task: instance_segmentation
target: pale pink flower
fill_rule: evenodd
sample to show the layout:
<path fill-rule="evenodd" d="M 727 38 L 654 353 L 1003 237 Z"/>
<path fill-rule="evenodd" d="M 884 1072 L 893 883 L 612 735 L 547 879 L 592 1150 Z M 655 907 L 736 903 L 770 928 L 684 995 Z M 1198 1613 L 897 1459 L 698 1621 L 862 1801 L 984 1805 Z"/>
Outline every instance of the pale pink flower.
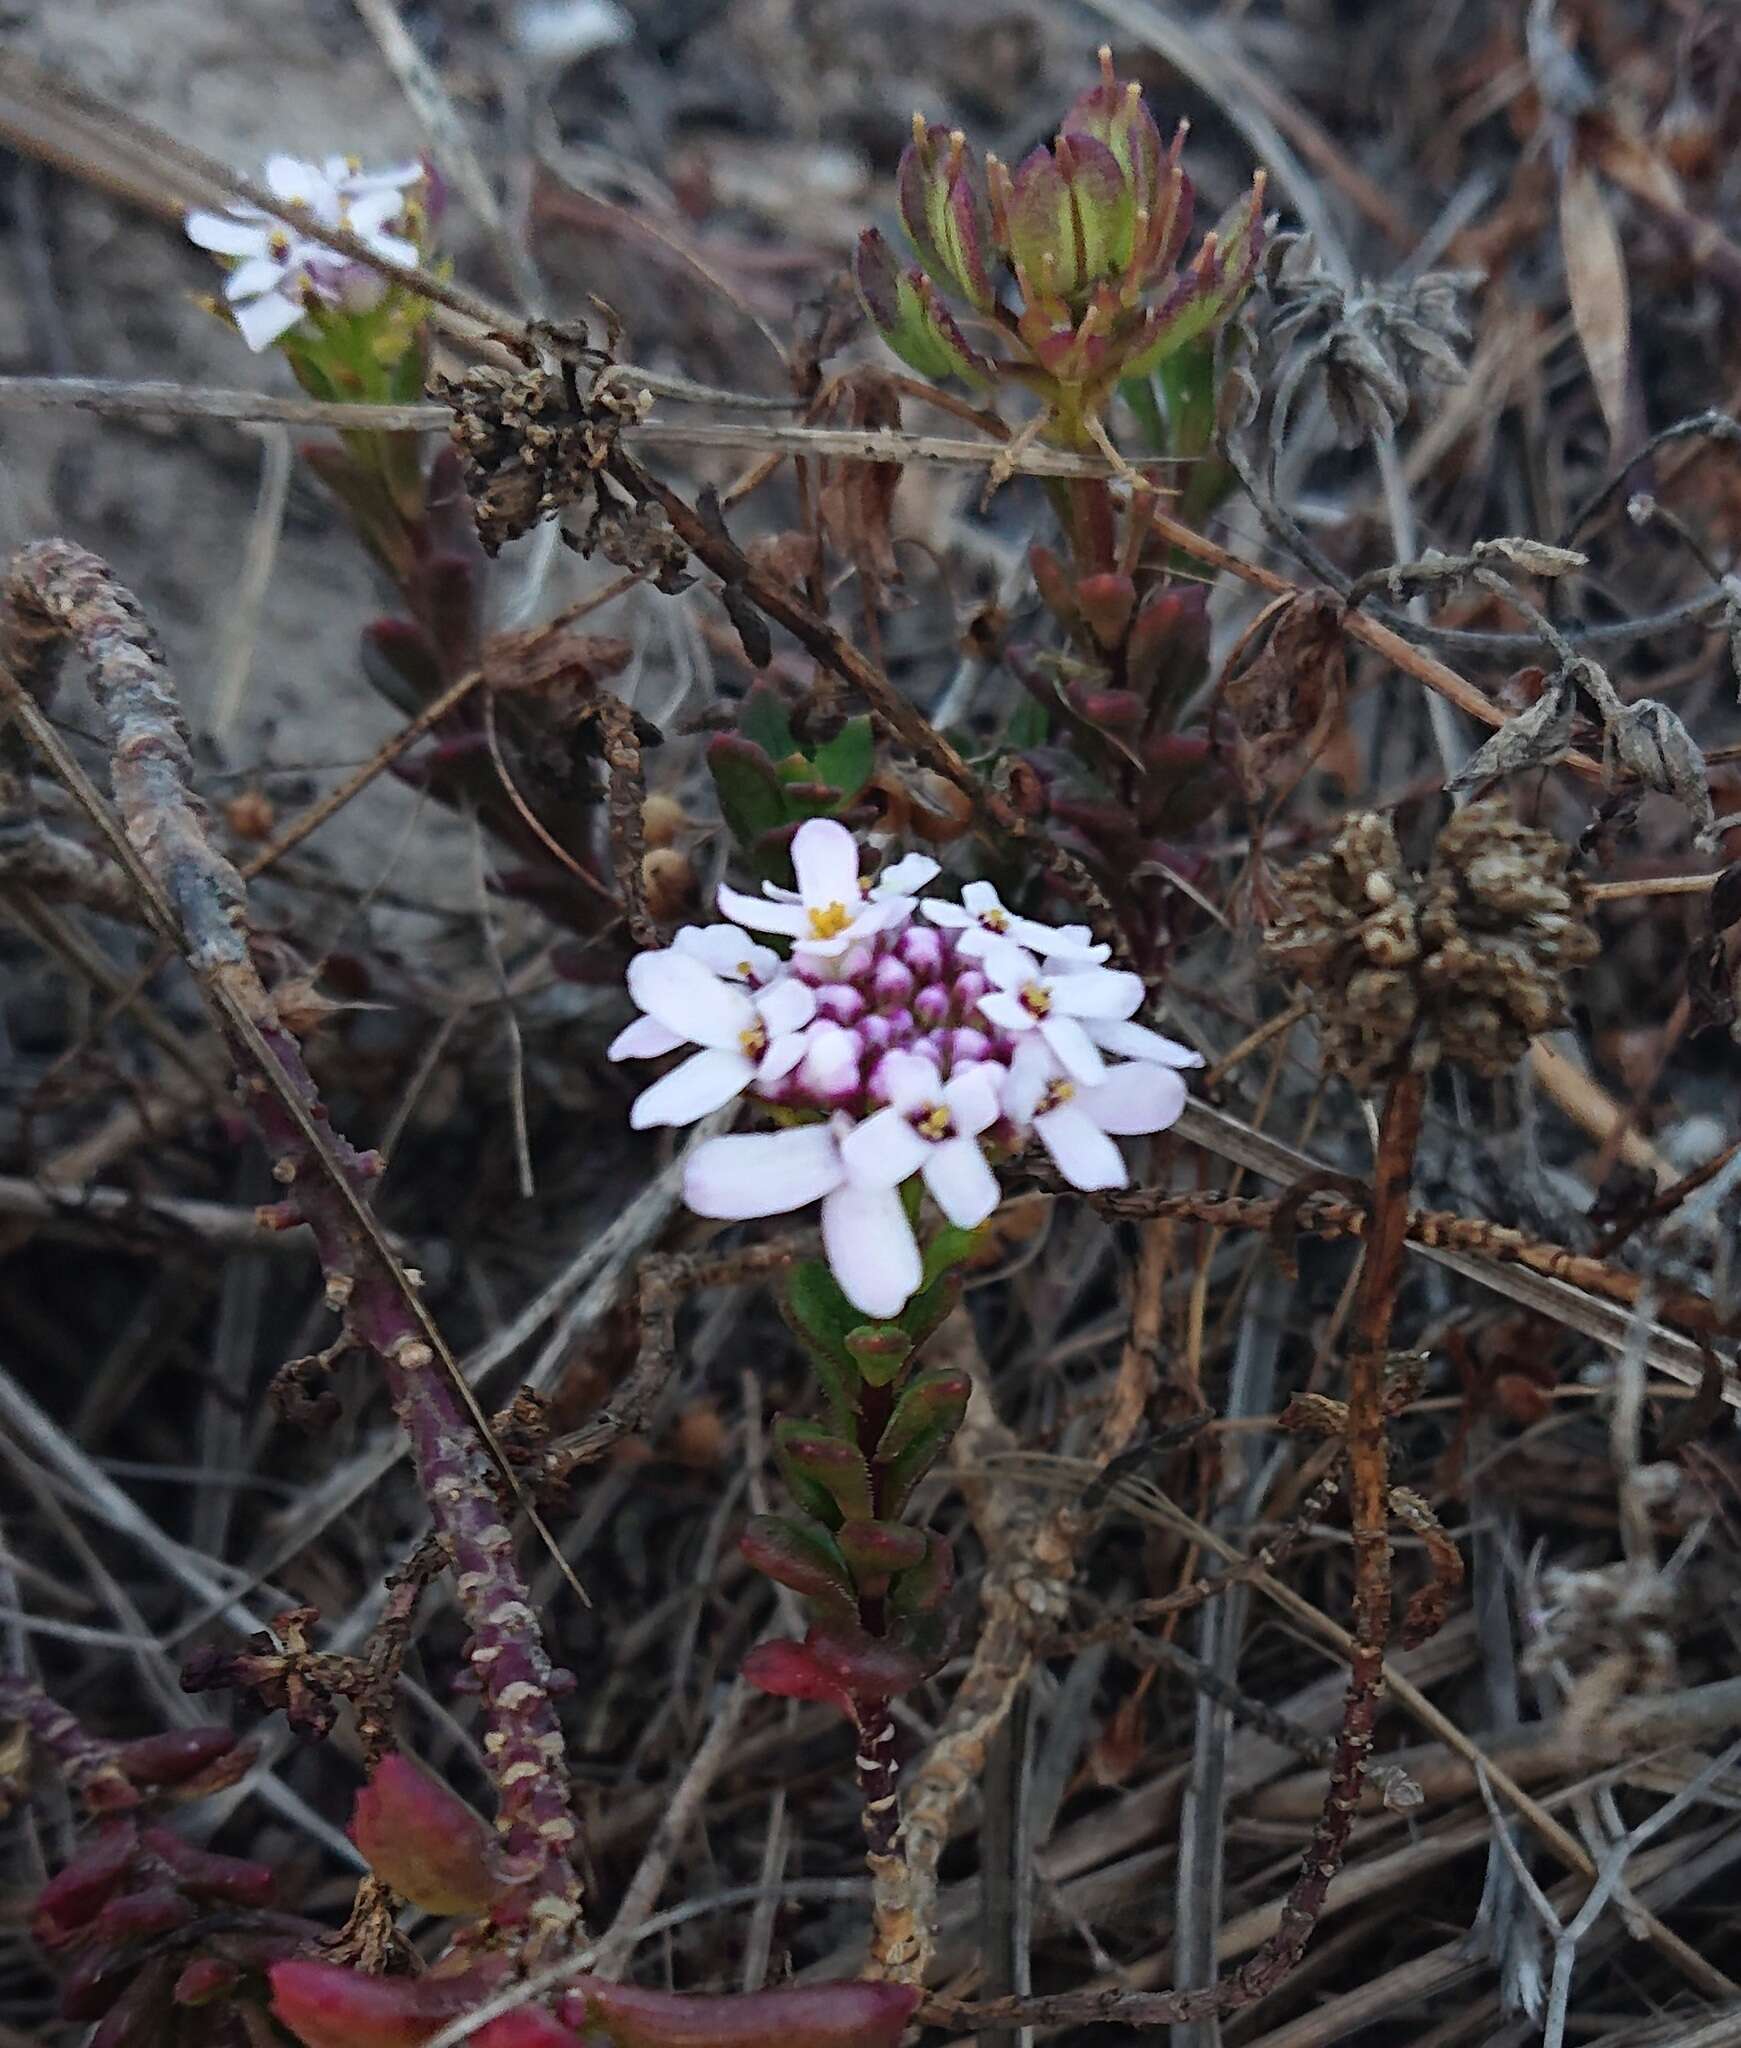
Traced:
<path fill-rule="evenodd" d="M 794 835 L 791 852 L 798 888 L 789 892 L 767 884 L 765 901 L 721 884 L 717 904 L 728 917 L 751 929 L 784 935 L 794 940 L 794 953 L 818 959 L 840 958 L 852 945 L 910 914 L 910 899 L 898 893 L 885 900 L 868 897 L 859 875 L 859 848 L 851 833 L 834 819 L 810 819 Z"/>
<path fill-rule="evenodd" d="M 1105 1078 L 1106 1064 L 1084 1024 L 1089 1020 L 1101 1023 L 1129 1019 L 1143 999 L 1143 983 L 1135 974 L 1093 965 L 1054 970 L 1043 969 L 1029 952 L 1004 939 L 987 948 L 980 963 L 994 988 L 979 999 L 979 1012 L 1000 1030 L 1018 1039 L 1037 1032 L 1070 1076 L 1083 1085 L 1094 1085 Z"/>
<path fill-rule="evenodd" d="M 963 1229 L 975 1227 L 995 1208 L 999 1195 L 996 1179 L 977 1140 L 998 1120 L 1000 1108 L 994 1068 L 984 1063 L 969 1066 L 945 1082 L 933 1062 L 912 1053 L 890 1052 L 879 1065 L 878 1082 L 889 1103 L 841 1138 L 842 1156 L 850 1176 L 863 1185 L 895 1187 L 917 1172 L 949 1221 Z"/>
<path fill-rule="evenodd" d="M 1084 1191 L 1123 1187 L 1129 1182 L 1126 1164 L 1112 1136 L 1151 1134 L 1175 1123 L 1186 1101 L 1186 1089 L 1176 1070 L 1150 1063 L 1121 1064 L 1108 1069 L 1098 1085 L 1081 1086 L 1054 1058 L 1037 1033 L 1018 1043 L 1003 1091 L 1004 1112 L 1019 1129 L 1031 1128 L 1066 1179 Z"/>
<path fill-rule="evenodd" d="M 979 879 L 964 886 L 960 905 L 941 899 L 928 899 L 920 906 L 924 915 L 934 923 L 957 934 L 957 945 L 963 956 L 980 958 L 1001 941 L 1013 942 L 1038 955 L 1076 958 L 1095 965 L 1105 961 L 1111 949 L 1104 944 L 1095 945 L 1086 927 L 1053 927 L 1006 910 L 993 883 Z"/>
<path fill-rule="evenodd" d="M 633 1128 L 692 1123 L 735 1098 L 753 1083 L 776 1082 L 800 1064 L 806 1050 L 802 1030 L 815 1013 L 815 994 L 803 983 L 785 976 L 752 995 L 712 973 L 701 961 L 673 948 L 643 953 L 629 963 L 629 992 L 646 1014 L 612 1043 L 610 1058 L 647 1057 L 650 1040 L 662 1051 L 674 1049 L 668 1039 L 702 1048 L 636 1097 L 629 1116 Z"/>

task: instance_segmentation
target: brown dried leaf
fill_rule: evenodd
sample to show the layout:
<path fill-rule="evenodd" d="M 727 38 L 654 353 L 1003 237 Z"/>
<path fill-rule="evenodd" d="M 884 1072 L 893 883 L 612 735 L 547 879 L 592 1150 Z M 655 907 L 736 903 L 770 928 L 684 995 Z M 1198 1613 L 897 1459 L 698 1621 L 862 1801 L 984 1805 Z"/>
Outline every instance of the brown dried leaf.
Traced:
<path fill-rule="evenodd" d="M 1595 173 L 1586 163 L 1568 164 L 1560 182 L 1560 232 L 1572 314 L 1613 448 L 1629 445 L 1630 320 L 1627 270 L 1618 234 Z"/>
<path fill-rule="evenodd" d="M 832 546 L 856 566 L 868 604 L 881 606 L 888 588 L 900 583 L 892 525 L 895 495 L 903 473 L 902 464 L 828 460 L 821 463 L 819 507 L 824 534 Z M 899 397 L 886 375 L 866 371 L 841 384 L 836 403 L 818 418 L 861 431 L 898 430 L 902 424 Z"/>
<path fill-rule="evenodd" d="M 1308 764 L 1326 742 L 1343 706 L 1346 675 L 1341 602 L 1325 591 L 1305 591 L 1270 606 L 1230 656 L 1218 686 L 1219 696 L 1233 716 L 1237 732 L 1234 766 L 1246 799 L 1256 802 L 1272 784 L 1280 784 L 1282 766 L 1298 752 Z M 1264 635 L 1255 655 L 1241 661 L 1257 634 Z"/>

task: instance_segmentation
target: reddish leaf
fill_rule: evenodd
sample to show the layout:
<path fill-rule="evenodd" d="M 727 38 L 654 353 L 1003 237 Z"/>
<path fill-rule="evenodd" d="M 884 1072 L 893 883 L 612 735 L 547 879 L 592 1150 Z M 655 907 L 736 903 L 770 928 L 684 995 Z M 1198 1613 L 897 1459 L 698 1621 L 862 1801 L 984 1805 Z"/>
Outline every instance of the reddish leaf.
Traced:
<path fill-rule="evenodd" d="M 484 1913 L 499 1889 L 492 1836 L 485 1822 L 461 1799 L 413 1759 L 391 1754 L 380 1762 L 356 1800 L 349 1835 L 375 1874 L 403 1897 L 427 1911 L 447 1915 Z"/>
<path fill-rule="evenodd" d="M 86 1926 L 120 1885 L 140 1845 L 136 1829 L 126 1822 L 107 1825 L 93 1842 L 40 1890 L 32 1916 L 31 1933 L 38 1946 L 50 1952 L 64 1945 Z"/>
<path fill-rule="evenodd" d="M 274 2016 L 307 2048 L 415 2048 L 481 1998 L 479 1987 L 473 1979 L 391 1978 L 372 1977 L 330 1962 L 295 1959 L 274 1964 L 269 1973 Z"/>
<path fill-rule="evenodd" d="M 920 1995 L 915 1987 L 885 1983 L 853 1982 L 794 1987 L 740 1995 L 684 1995 L 625 1985 L 589 1983 L 576 1989 L 590 2016 L 605 2027 L 618 2048 L 895 2048 Z"/>

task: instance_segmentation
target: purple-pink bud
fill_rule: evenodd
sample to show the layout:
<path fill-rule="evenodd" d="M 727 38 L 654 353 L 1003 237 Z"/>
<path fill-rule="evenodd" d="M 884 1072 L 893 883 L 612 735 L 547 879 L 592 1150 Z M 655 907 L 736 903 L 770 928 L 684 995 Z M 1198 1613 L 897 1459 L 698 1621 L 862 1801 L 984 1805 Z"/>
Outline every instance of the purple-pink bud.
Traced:
<path fill-rule="evenodd" d="M 896 946 L 897 957 L 921 980 L 934 979 L 942 972 L 944 958 L 943 935 L 932 926 L 915 924 L 910 926 L 901 934 Z"/>
<path fill-rule="evenodd" d="M 971 1015 L 982 997 L 990 990 L 990 981 L 983 971 L 974 967 L 966 967 L 956 977 L 951 992 L 957 1015 Z"/>
<path fill-rule="evenodd" d="M 817 1014 L 826 1020 L 842 1026 L 853 1026 L 863 1014 L 867 1006 L 865 998 L 857 988 L 844 984 L 830 984 L 819 988 L 816 997 Z"/>
<path fill-rule="evenodd" d="M 984 1031 L 971 1026 L 962 1026 L 951 1034 L 951 1057 L 954 1070 L 958 1072 L 964 1067 L 984 1062 L 993 1056 L 993 1042 Z"/>
<path fill-rule="evenodd" d="M 917 1025 L 924 1030 L 934 1030 L 946 1021 L 950 1012 L 950 991 L 934 981 L 918 989 L 912 1002 L 912 1014 Z"/>
<path fill-rule="evenodd" d="M 889 1048 L 895 1038 L 895 1030 L 890 1018 L 872 1013 L 863 1019 L 857 1027 L 858 1035 L 865 1048 L 867 1056 L 872 1057 Z M 873 1080 L 873 1094 L 876 1087 Z M 879 1099 L 887 1099 L 886 1095 Z"/>
<path fill-rule="evenodd" d="M 915 984 L 915 977 L 910 967 L 897 957 L 887 956 L 877 963 L 872 980 L 872 988 L 875 1001 L 884 1008 L 907 1003 L 911 997 Z"/>

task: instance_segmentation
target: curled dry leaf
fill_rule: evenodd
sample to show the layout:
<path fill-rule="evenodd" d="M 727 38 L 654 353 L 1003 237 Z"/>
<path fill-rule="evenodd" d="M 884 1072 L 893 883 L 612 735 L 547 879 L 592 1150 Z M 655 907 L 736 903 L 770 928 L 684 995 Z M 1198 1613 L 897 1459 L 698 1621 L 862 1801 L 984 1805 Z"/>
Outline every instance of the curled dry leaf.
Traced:
<path fill-rule="evenodd" d="M 1566 167 L 1560 182 L 1559 224 L 1572 314 L 1613 448 L 1630 446 L 1630 313 L 1627 271 L 1618 233 L 1593 169 L 1576 160 Z"/>
<path fill-rule="evenodd" d="M 1307 765 L 1326 741 L 1343 705 L 1346 677 L 1341 601 L 1321 589 L 1282 599 L 1266 609 L 1230 655 L 1217 690 L 1235 722 L 1234 766 L 1247 800 L 1257 801 L 1280 777 L 1282 766 L 1298 753 Z M 1258 641 L 1256 652 L 1246 656 L 1254 640 Z"/>

